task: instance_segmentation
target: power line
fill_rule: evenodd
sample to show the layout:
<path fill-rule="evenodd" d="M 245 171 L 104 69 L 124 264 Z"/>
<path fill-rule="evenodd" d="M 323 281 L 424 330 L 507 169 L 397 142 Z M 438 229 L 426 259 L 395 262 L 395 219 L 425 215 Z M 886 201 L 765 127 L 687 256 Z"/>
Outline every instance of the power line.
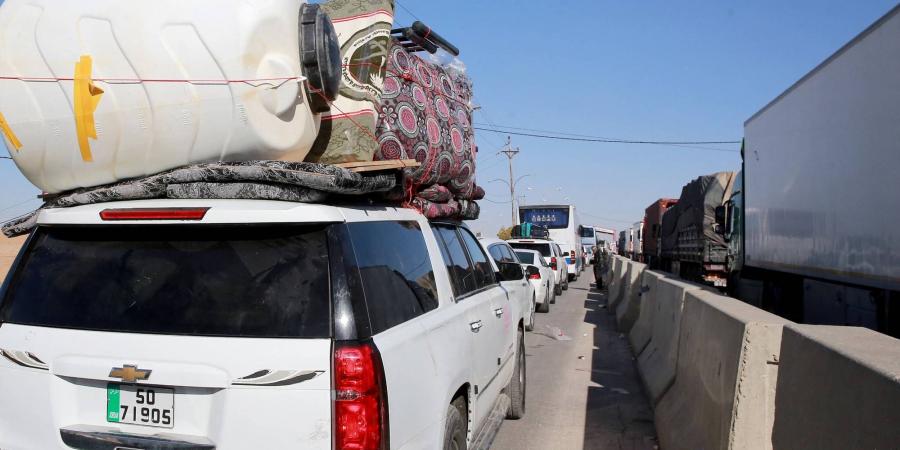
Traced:
<path fill-rule="evenodd" d="M 543 134 L 517 132 L 474 126 L 472 129 L 496 133 L 548 139 L 585 142 L 611 143 L 630 144 L 665 145 L 677 146 L 682 145 L 732 144 L 740 144 L 742 141 L 667 141 L 639 140 L 596 138 L 587 138 L 558 136 Z M 732 152 L 739 152 L 739 150 L 734 150 L 710 148 L 702 148 L 708 150 L 714 150 Z"/>
<path fill-rule="evenodd" d="M 590 135 L 572 133 L 550 130 L 530 128 L 509 126 L 507 125 L 499 125 L 489 120 L 487 124 L 474 122 L 473 125 L 488 126 L 494 128 L 502 128 L 506 129 L 528 131 L 540 133 L 548 133 L 557 135 L 589 138 L 606 139 L 616 139 L 608 136 Z"/>
<path fill-rule="evenodd" d="M 479 106 L 478 108 L 473 111 L 478 112 L 485 118 L 492 128 L 503 128 L 495 126 L 485 112 L 483 106 Z M 496 142 L 489 138 L 489 135 L 483 135 L 479 137 L 481 137 L 491 144 L 498 148 L 504 147 L 502 145 L 496 143 Z M 474 112 L 472 116 L 474 117 Z M 474 94 L 473 97 L 474 100 Z"/>
<path fill-rule="evenodd" d="M 618 219 L 611 218 L 599 216 L 582 211 L 581 212 L 583 215 L 606 221 L 616 222 L 623 223 L 632 224 L 635 222 L 633 221 Z"/>
<path fill-rule="evenodd" d="M 410 15 L 417 20 L 422 21 L 419 17 L 406 7 L 404 6 L 400 3 L 396 1 L 394 3 Z"/>
<path fill-rule="evenodd" d="M 485 197 L 482 200 L 492 203 L 499 204 L 508 204 L 512 202 L 508 200 L 506 201 L 498 201 L 489 199 Z"/>
<path fill-rule="evenodd" d="M 28 200 L 15 204 L 6 207 L 0 210 L 2 212 L 9 210 L 16 207 L 24 205 L 32 201 L 38 199 L 28 199 Z M 29 213 L 20 214 L 15 216 L 3 219 L 0 219 L 0 224 L 4 224 L 10 221 L 18 218 L 23 216 Z"/>
<path fill-rule="evenodd" d="M 607 140 L 619 142 L 620 141 L 627 143 L 653 143 L 679 145 L 686 144 L 739 144 L 743 141 L 688 141 L 684 142 L 678 141 L 638 141 L 595 135 L 580 134 L 550 130 L 510 126 L 506 125 L 498 125 L 489 120 L 487 124 L 474 122 L 473 125 L 489 126 L 496 129 L 502 128 L 507 129 L 528 131 L 540 133 L 548 133 L 554 135 L 579 137 L 584 138 Z"/>
<path fill-rule="evenodd" d="M 38 199 L 32 198 L 30 198 L 26 200 L 0 209 L 0 212 L 3 212 L 19 206 L 21 206 Z"/>
<path fill-rule="evenodd" d="M 0 159 L 4 159 L 11 160 L 14 159 L 8 156 L 0 156 Z"/>

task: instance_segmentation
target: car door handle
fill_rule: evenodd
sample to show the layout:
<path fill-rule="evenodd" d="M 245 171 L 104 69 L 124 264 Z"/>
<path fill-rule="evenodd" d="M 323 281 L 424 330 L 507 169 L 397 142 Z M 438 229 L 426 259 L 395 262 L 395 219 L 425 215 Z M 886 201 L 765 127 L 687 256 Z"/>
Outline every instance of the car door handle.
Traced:
<path fill-rule="evenodd" d="M 502 308 L 496 308 L 498 309 L 494 309 L 494 313 L 497 318 L 503 317 L 502 316 L 505 310 Z"/>
<path fill-rule="evenodd" d="M 482 326 L 482 322 L 483 321 L 480 320 L 473 322 L 470 323 L 470 327 L 472 332 L 478 333 Z"/>

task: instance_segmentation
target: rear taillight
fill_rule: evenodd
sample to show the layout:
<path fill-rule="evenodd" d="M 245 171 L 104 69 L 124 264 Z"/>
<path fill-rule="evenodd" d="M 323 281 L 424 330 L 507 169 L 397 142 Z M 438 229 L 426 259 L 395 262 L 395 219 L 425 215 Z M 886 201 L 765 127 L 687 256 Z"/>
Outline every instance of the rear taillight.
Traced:
<path fill-rule="evenodd" d="M 557 268 L 557 258 L 555 257 L 551 257 L 550 262 L 550 267 L 554 270 L 558 269 Z"/>
<path fill-rule="evenodd" d="M 208 207 L 195 208 L 193 207 L 178 207 L 174 208 L 125 208 L 105 209 L 100 212 L 100 218 L 105 221 L 128 220 L 202 220 L 209 209 Z"/>
<path fill-rule="evenodd" d="M 380 357 L 373 344 L 363 343 L 337 343 L 334 352 L 334 410 L 335 450 L 375 450 L 387 448 L 387 410 L 385 394 L 383 369 Z"/>

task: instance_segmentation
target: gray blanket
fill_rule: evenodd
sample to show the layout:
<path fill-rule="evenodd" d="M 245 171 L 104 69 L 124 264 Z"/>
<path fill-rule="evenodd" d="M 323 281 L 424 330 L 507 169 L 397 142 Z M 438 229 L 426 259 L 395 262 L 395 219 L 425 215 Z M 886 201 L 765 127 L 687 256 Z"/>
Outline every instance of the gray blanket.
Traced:
<path fill-rule="evenodd" d="M 321 202 L 331 195 L 365 195 L 385 193 L 397 185 L 397 176 L 394 172 L 385 174 L 357 173 L 337 166 L 304 162 L 266 161 L 246 161 L 242 162 L 221 162 L 190 165 L 142 178 L 132 179 L 102 186 L 80 189 L 46 198 L 44 204 L 37 210 L 8 222 L 2 226 L 2 233 L 8 237 L 26 234 L 36 226 L 38 213 L 45 208 L 56 208 L 124 200 L 168 198 L 219 199 L 263 199 L 302 202 Z"/>

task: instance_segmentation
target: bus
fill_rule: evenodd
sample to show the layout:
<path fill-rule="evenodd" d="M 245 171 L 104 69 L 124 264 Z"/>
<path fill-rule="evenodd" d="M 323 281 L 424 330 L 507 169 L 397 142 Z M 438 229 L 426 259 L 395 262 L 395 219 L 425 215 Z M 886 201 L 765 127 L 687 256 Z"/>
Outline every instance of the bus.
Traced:
<path fill-rule="evenodd" d="M 518 207 L 520 223 L 528 222 L 549 228 L 550 239 L 557 243 L 566 255 L 566 260 L 569 267 L 569 280 L 576 280 L 584 267 L 581 240 L 582 227 L 574 205 L 532 205 Z"/>

